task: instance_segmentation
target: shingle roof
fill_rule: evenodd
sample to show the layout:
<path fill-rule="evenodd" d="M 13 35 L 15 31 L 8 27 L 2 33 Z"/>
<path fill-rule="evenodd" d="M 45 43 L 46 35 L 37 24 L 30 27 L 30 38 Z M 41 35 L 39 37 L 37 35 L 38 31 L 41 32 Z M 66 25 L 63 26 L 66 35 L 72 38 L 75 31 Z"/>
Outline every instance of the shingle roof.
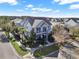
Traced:
<path fill-rule="evenodd" d="M 79 23 L 79 18 L 73 18 L 73 20 L 77 23 Z"/>
<path fill-rule="evenodd" d="M 33 24 L 33 27 L 35 27 L 44 20 L 38 20 L 36 19 Z"/>
<path fill-rule="evenodd" d="M 45 21 L 46 22 L 50 25 L 51 25 L 50 20 L 49 22 L 50 18 L 38 17 L 29 17 L 25 19 L 28 20 L 32 26 L 37 24 L 38 23 L 41 21 Z M 35 24 L 35 23 L 36 23 L 36 24 Z"/>
<path fill-rule="evenodd" d="M 32 26 L 34 22 L 34 19 L 30 17 L 25 19 L 29 21 Z"/>
<path fill-rule="evenodd" d="M 70 21 L 72 19 L 74 22 L 79 23 L 79 18 L 69 18 L 66 22 Z"/>
<path fill-rule="evenodd" d="M 50 22 L 51 20 L 51 18 L 45 17 L 25 17 L 20 23 L 23 27 L 26 22 L 27 24 L 27 19 L 28 21 L 31 25 L 31 26 L 36 27 L 41 21 L 45 21 L 47 24 L 52 25 Z"/>

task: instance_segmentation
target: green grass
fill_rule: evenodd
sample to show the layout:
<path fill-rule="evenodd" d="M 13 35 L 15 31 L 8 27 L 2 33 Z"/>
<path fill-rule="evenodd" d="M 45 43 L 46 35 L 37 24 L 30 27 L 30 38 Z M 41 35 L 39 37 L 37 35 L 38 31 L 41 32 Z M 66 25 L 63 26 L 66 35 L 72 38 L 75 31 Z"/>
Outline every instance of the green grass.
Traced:
<path fill-rule="evenodd" d="M 19 45 L 15 42 L 17 41 L 14 41 L 10 40 L 11 44 L 12 44 L 16 51 L 19 55 L 23 56 L 28 52 L 19 47 Z"/>
<path fill-rule="evenodd" d="M 45 47 L 38 49 L 34 52 L 34 56 L 37 57 L 45 56 L 46 55 L 59 49 L 60 48 L 56 45 L 50 45 L 52 46 Z"/>

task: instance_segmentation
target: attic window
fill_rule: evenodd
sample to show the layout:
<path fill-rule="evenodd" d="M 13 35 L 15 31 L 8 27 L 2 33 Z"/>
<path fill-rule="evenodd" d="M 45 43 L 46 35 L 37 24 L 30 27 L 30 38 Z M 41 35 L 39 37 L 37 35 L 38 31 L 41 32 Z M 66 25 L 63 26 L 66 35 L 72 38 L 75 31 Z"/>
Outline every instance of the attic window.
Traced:
<path fill-rule="evenodd" d="M 46 27 L 43 27 L 43 32 L 46 32 Z"/>

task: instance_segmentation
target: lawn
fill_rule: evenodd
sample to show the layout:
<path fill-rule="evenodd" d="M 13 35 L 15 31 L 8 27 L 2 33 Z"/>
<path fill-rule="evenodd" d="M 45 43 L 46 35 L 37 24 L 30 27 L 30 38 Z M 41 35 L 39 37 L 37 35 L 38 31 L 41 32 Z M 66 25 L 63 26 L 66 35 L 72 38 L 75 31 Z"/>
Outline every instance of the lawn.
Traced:
<path fill-rule="evenodd" d="M 71 34 L 72 39 L 77 39 L 78 41 L 79 35 L 79 27 L 72 27 L 74 28 L 70 28 L 70 32 L 72 35 Z"/>
<path fill-rule="evenodd" d="M 59 49 L 59 47 L 58 46 L 54 44 L 55 45 L 53 45 L 46 47 L 45 47 L 38 49 L 34 52 L 34 56 L 37 57 L 45 56 L 46 55 Z"/>
<path fill-rule="evenodd" d="M 17 45 L 16 41 L 11 41 L 13 40 L 10 41 L 13 46 L 18 54 L 22 56 L 23 56 L 28 52 L 20 48 L 18 44 Z"/>

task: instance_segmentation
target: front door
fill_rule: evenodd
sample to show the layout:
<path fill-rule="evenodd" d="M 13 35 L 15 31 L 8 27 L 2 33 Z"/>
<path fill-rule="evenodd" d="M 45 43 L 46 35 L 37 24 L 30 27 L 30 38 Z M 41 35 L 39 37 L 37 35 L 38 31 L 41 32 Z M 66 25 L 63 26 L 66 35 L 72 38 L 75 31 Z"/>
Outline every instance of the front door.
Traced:
<path fill-rule="evenodd" d="M 43 34 L 42 37 L 44 39 L 46 39 L 46 34 Z"/>

